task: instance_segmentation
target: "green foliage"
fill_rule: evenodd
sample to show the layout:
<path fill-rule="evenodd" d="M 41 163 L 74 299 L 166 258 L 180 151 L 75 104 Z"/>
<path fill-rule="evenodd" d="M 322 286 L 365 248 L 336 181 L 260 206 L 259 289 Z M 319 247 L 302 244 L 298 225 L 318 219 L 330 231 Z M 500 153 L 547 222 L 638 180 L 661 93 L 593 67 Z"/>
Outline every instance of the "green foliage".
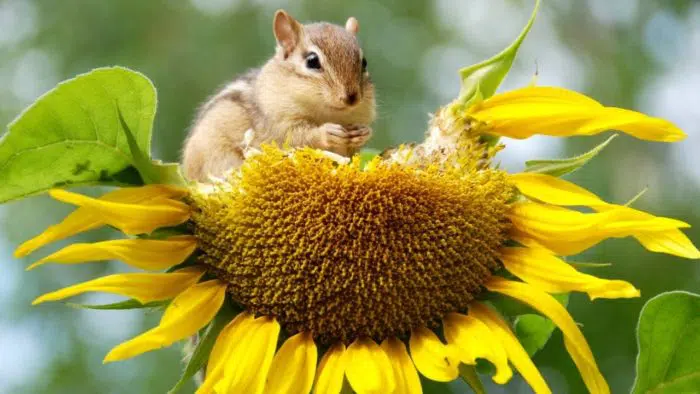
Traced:
<path fill-rule="evenodd" d="M 611 136 L 606 140 L 589 151 L 583 154 L 574 157 L 563 159 L 537 160 L 531 160 L 526 162 L 525 172 L 529 172 L 545 174 L 559 177 L 575 171 L 582 167 L 589 161 L 600 153 L 617 135 L 616 134 Z"/>
<path fill-rule="evenodd" d="M 632 392 L 636 394 L 643 393 L 700 393 L 700 363 L 698 359 L 700 351 L 700 295 L 681 291 L 674 291 L 661 294 L 649 300 L 642 310 L 637 329 L 639 352 L 637 360 L 637 376 Z"/>
<path fill-rule="evenodd" d="M 515 333 L 523 347 L 527 352 L 531 356 L 544 347 L 548 341 L 556 327 L 552 321 L 542 316 L 534 314 L 526 314 L 517 317 L 514 325 Z"/>
<path fill-rule="evenodd" d="M 523 346 L 530 356 L 532 356 L 544 347 L 549 340 L 557 326 L 549 319 L 537 314 L 524 314 L 518 316 L 514 323 L 514 331 L 520 342 Z M 569 293 L 557 294 L 552 296 L 560 303 L 567 308 L 569 299 Z"/>
<path fill-rule="evenodd" d="M 151 133 L 156 104 L 155 90 L 150 80 L 141 74 L 124 68 L 117 67 L 98 69 L 62 83 L 39 99 L 9 125 L 9 129 L 0 142 L 0 202 L 4 202 L 39 193 L 53 187 L 88 184 L 120 184 L 128 180 L 139 182 L 133 177 L 131 152 L 119 118 L 119 111 L 124 115 L 123 121 L 133 132 L 133 143 L 143 152 L 150 152 Z M 126 173 L 130 178 L 119 177 Z"/>
<path fill-rule="evenodd" d="M 462 86 L 460 94 L 460 102 L 466 102 L 471 101 L 473 97 L 487 98 L 493 95 L 512 67 L 513 62 L 522 43 L 529 32 L 533 24 L 541 1 L 536 0 L 536 4 L 529 20 L 525 27 L 515 41 L 497 55 L 480 63 L 463 68 L 459 71 L 462 82 Z"/>

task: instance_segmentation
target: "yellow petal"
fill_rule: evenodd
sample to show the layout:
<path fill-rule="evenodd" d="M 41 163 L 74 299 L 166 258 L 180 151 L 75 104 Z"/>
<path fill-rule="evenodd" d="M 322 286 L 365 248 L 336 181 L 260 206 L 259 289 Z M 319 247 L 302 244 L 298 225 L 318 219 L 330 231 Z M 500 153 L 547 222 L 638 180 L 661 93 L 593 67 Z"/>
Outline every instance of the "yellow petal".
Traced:
<path fill-rule="evenodd" d="M 204 272 L 200 269 L 192 270 L 182 270 L 171 273 L 131 273 L 110 275 L 64 288 L 41 296 L 34 300 L 32 304 L 36 305 L 43 302 L 60 300 L 87 292 L 106 292 L 130 297 L 142 303 L 147 303 L 155 301 L 167 300 L 175 297 L 189 287 L 195 284 L 200 279 Z"/>
<path fill-rule="evenodd" d="M 270 317 L 261 317 L 251 322 L 245 334 L 236 338 L 239 342 L 226 357 L 223 377 L 214 387 L 214 391 L 218 393 L 243 393 L 258 394 L 263 392 L 275 351 L 280 330 L 280 325 L 276 320 Z"/>
<path fill-rule="evenodd" d="M 174 226 L 182 223 L 189 219 L 190 213 L 189 206 L 183 202 L 167 199 L 159 199 L 147 204 L 132 204 L 113 202 L 96 199 L 59 189 L 53 189 L 48 193 L 54 198 L 60 201 L 87 208 L 95 214 L 100 216 L 103 223 L 113 226 L 128 234 L 136 234 L 149 233 L 160 227 Z"/>
<path fill-rule="evenodd" d="M 219 383 L 222 379 L 226 365 L 227 359 L 232 352 L 235 352 L 235 347 L 243 342 L 241 340 L 250 330 L 251 324 L 255 321 L 254 316 L 246 312 L 241 312 L 228 324 L 222 330 L 218 336 L 208 360 L 205 379 L 202 385 L 197 390 L 196 394 L 213 394 L 215 385 Z"/>
<path fill-rule="evenodd" d="M 346 369 L 346 375 L 350 385 L 357 394 L 374 394 L 391 393 L 395 387 L 394 377 L 391 363 L 384 350 L 372 340 L 367 338 L 359 338 L 352 343 L 346 351 L 347 362 Z"/>
<path fill-rule="evenodd" d="M 628 220 L 652 220 L 652 223 L 663 223 L 668 226 L 680 228 L 689 227 L 687 223 L 674 219 L 657 217 L 649 213 L 625 206 L 607 203 L 591 192 L 575 184 L 562 179 L 544 174 L 528 173 L 518 173 L 510 177 L 520 191 L 527 196 L 548 204 L 563 206 L 585 206 L 592 207 L 599 212 L 607 212 L 614 211 L 617 215 L 610 215 Z"/>
<path fill-rule="evenodd" d="M 592 300 L 599 298 L 631 298 L 640 296 L 640 292 L 630 283 L 620 280 L 607 280 L 579 272 L 573 267 L 545 250 L 537 248 L 512 247 L 514 248 L 503 248 L 501 259 L 506 269 L 526 282 L 544 291 L 551 293 L 562 293 L 574 291 L 587 293 Z"/>
<path fill-rule="evenodd" d="M 577 254 L 607 238 L 632 236 L 642 233 L 665 231 L 688 226 L 684 222 L 673 219 L 653 216 L 630 208 L 619 206 L 607 206 L 605 211 L 597 213 L 583 213 L 565 208 L 532 202 L 518 202 L 513 205 L 509 216 L 516 231 L 536 241 L 552 251 L 560 255 L 566 255 Z"/>
<path fill-rule="evenodd" d="M 514 230 L 509 234 L 509 238 L 514 241 L 526 247 L 536 248 L 545 251 L 549 252 L 551 255 L 556 253 L 548 249 L 538 242 L 532 238 L 526 235 L 521 232 Z"/>
<path fill-rule="evenodd" d="M 654 215 L 631 208 L 607 203 L 585 189 L 574 184 L 555 177 L 542 174 L 522 173 L 510 176 L 522 194 L 546 203 L 565 206 L 570 205 L 587 206 L 592 207 L 601 213 L 612 209 L 625 210 L 628 217 L 635 217 L 640 220 L 650 220 L 655 218 Z M 646 248 L 651 251 L 671 254 L 683 257 L 696 259 L 700 258 L 700 252 L 684 234 L 676 229 L 664 229 L 656 231 L 637 231 L 633 236 Z M 688 226 L 682 222 L 677 222 L 679 228 Z M 590 240 L 583 245 L 591 243 Z"/>
<path fill-rule="evenodd" d="M 395 391 L 396 394 L 422 394 L 422 386 L 416 369 L 406 349 L 405 345 L 401 340 L 392 337 L 384 340 L 381 347 L 387 355 L 392 365 L 394 380 L 396 384 Z"/>
<path fill-rule="evenodd" d="M 20 245 L 15 252 L 15 257 L 20 258 L 25 256 L 49 243 L 100 227 L 105 224 L 100 216 L 88 208 L 78 208 L 64 219 L 61 223 L 48 227 L 44 232 Z M 186 189 L 163 185 L 149 185 L 141 187 L 116 189 L 102 196 L 100 200 L 130 204 L 149 204 L 157 200 L 168 198 L 180 198 L 187 194 Z"/>
<path fill-rule="evenodd" d="M 493 276 L 485 286 L 488 290 L 506 295 L 522 302 L 535 309 L 551 320 L 559 327 L 563 334 L 566 348 L 577 366 L 588 389 L 592 393 L 610 393 L 609 388 L 604 378 L 598 369 L 593 355 L 582 333 L 566 309 L 553 297 L 533 286 L 524 283 L 512 281 Z"/>
<path fill-rule="evenodd" d="M 169 238 L 160 240 L 152 239 L 131 239 L 115 240 L 93 243 L 72 244 L 38 261 L 27 268 L 29 270 L 49 262 L 65 264 L 75 264 L 113 259 L 122 261 L 128 265 L 145 270 L 162 270 L 181 263 L 194 252 L 197 244 L 196 238 L 192 236 L 174 236 Z"/>
<path fill-rule="evenodd" d="M 659 229 L 655 230 L 643 227 L 633 235 L 646 249 L 655 252 L 666 253 L 686 258 L 696 259 L 700 258 L 700 252 L 687 237 L 679 229 Z M 600 205 L 593 207 L 596 211 L 605 212 L 614 209 L 625 209 L 627 215 L 643 220 L 650 220 L 656 218 L 652 214 L 631 208 L 618 206 L 617 205 Z M 678 228 L 683 228 L 690 226 L 682 221 L 676 221 Z"/>
<path fill-rule="evenodd" d="M 528 87 L 496 95 L 470 108 L 467 115 L 490 125 L 489 133 L 520 139 L 527 138 L 536 134 L 556 136 L 593 135 L 608 130 L 619 130 L 638 138 L 651 141 L 672 142 L 683 140 L 687 136 L 672 123 L 663 119 L 651 117 L 634 111 L 611 107 L 604 107 L 599 103 L 581 94 L 561 88 L 549 87 Z"/>
<path fill-rule="evenodd" d="M 589 206 L 606 205 L 607 203 L 594 194 L 579 186 L 559 178 L 544 174 L 530 173 L 520 173 L 509 176 L 521 193 L 527 196 L 549 204 L 567 206 Z"/>
<path fill-rule="evenodd" d="M 227 286 L 225 282 L 218 280 L 211 280 L 191 286 L 176 297 L 170 304 L 165 311 L 158 326 L 140 335 L 113 348 L 104 359 L 105 363 L 127 359 L 155 349 L 169 346 L 173 343 L 193 335 L 212 320 L 223 304 Z"/>
<path fill-rule="evenodd" d="M 268 376 L 265 391 L 265 393 L 276 393 L 296 394 L 301 393 L 305 394 L 310 392 L 314 380 L 317 358 L 317 347 L 310 333 L 304 332 L 296 335 L 286 340 L 273 359 Z"/>
<path fill-rule="evenodd" d="M 409 342 L 411 356 L 416 367 L 421 374 L 432 380 L 443 382 L 447 382 L 456 379 L 459 373 L 458 369 L 459 363 L 458 358 L 453 349 L 442 343 L 438 337 L 429 328 L 420 327 L 412 331 Z"/>
<path fill-rule="evenodd" d="M 635 235 L 635 238 L 647 249 L 651 251 L 665 253 L 691 259 L 700 259 L 700 252 L 681 230 L 673 229 L 664 231 L 652 232 L 641 232 Z"/>
<path fill-rule="evenodd" d="M 242 331 L 246 327 L 254 321 L 254 316 L 247 312 L 241 312 L 232 319 L 220 332 L 209 356 L 207 367 L 207 376 L 211 375 L 211 373 L 217 366 L 226 364 L 226 354 L 231 350 L 230 346 L 238 342 L 240 338 L 237 337 Z"/>
<path fill-rule="evenodd" d="M 327 350 L 319 365 L 314 386 L 314 394 L 339 394 L 342 388 L 347 365 L 346 348 L 343 343 L 337 343 Z"/>
<path fill-rule="evenodd" d="M 479 302 L 472 302 L 469 307 L 469 315 L 483 322 L 500 341 L 507 354 L 510 361 L 528 383 L 536 394 L 551 394 L 551 391 L 534 364 L 514 334 L 503 319 L 494 311 Z"/>
<path fill-rule="evenodd" d="M 450 313 L 443 319 L 445 338 L 449 345 L 453 345 L 458 349 L 458 353 L 462 362 L 466 364 L 476 365 L 476 358 L 482 358 L 488 360 L 495 366 L 497 371 L 493 378 L 494 382 L 500 384 L 504 384 L 508 382 L 512 376 L 512 371 L 509 366 L 506 352 L 500 342 L 486 325 L 473 317 L 455 313 Z"/>

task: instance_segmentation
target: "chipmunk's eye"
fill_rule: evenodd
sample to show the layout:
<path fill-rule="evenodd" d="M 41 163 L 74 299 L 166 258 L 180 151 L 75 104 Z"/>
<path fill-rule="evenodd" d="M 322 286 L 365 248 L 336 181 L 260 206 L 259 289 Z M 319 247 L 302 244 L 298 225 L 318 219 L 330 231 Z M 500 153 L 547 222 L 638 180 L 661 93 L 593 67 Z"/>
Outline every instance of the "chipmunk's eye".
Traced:
<path fill-rule="evenodd" d="M 363 57 L 362 60 L 362 70 L 364 73 L 367 69 L 367 61 L 365 57 Z"/>
<path fill-rule="evenodd" d="M 305 61 L 306 59 L 306 67 L 310 69 L 321 69 L 320 59 L 319 58 L 317 54 L 313 52 L 309 52 L 306 56 Z"/>

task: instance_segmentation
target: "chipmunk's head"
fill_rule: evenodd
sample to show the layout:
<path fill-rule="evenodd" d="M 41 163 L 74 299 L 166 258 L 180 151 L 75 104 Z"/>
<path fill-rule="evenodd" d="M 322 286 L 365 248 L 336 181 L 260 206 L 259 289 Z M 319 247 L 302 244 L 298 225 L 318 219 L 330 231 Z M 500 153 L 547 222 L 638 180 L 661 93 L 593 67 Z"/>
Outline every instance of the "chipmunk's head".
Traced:
<path fill-rule="evenodd" d="M 375 105 L 374 88 L 369 75 L 366 59 L 356 36 L 359 30 L 359 22 L 353 17 L 349 18 L 344 27 L 327 23 L 301 24 L 283 10 L 278 10 L 274 16 L 273 30 L 277 43 L 277 51 L 275 61 L 288 77 L 289 93 L 295 96 L 295 100 L 305 105 L 314 106 L 319 111 L 327 114 L 331 117 L 336 116 L 343 118 L 350 117 L 354 114 L 368 119 L 358 119 L 370 124 L 374 117 Z"/>

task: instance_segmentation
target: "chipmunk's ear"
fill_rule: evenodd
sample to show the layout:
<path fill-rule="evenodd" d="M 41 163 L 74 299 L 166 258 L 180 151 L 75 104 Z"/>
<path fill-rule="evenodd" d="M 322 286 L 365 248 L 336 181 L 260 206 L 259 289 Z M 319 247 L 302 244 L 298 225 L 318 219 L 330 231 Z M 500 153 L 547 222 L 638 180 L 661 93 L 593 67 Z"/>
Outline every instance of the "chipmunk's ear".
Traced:
<path fill-rule="evenodd" d="M 346 30 L 354 35 L 358 34 L 359 28 L 359 24 L 358 20 L 354 17 L 350 17 L 346 22 L 345 27 Z"/>
<path fill-rule="evenodd" d="M 285 58 L 300 44 L 303 26 L 292 17 L 285 10 L 278 10 L 275 14 L 273 24 L 273 30 L 277 43 L 284 51 Z"/>

